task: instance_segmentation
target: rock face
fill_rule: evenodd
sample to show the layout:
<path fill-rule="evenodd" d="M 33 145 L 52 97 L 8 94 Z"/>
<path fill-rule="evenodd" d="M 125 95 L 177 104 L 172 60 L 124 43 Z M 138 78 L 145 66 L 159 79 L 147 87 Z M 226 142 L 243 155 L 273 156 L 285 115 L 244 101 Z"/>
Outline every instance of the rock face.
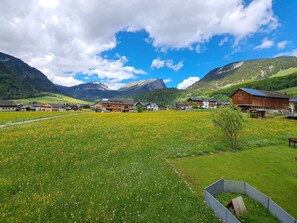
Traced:
<path fill-rule="evenodd" d="M 295 67 L 297 67 L 297 57 L 290 56 L 292 57 L 280 57 L 269 59 L 258 59 L 254 60 L 242 61 L 231 63 L 221 67 L 216 68 L 207 73 L 201 80 L 193 84 L 189 89 L 218 89 L 238 84 L 249 81 L 263 80 L 268 78 L 280 71 Z"/>
<path fill-rule="evenodd" d="M 114 97 L 117 93 L 117 91 L 110 90 L 105 84 L 96 82 L 89 82 L 91 83 L 86 83 L 77 85 L 72 87 L 58 86 L 60 92 L 66 95 L 76 98 L 84 100 L 94 101 L 105 97 L 109 98 L 110 97 Z"/>
<path fill-rule="evenodd" d="M 162 79 L 150 79 L 148 80 L 144 80 L 137 82 L 133 82 L 129 84 L 126 85 L 118 90 L 120 95 L 122 95 L 122 97 L 129 97 L 133 98 L 135 97 L 139 97 L 142 95 L 155 90 L 160 89 L 166 88 L 166 86 L 163 81 Z"/>
<path fill-rule="evenodd" d="M 151 79 L 147 80 L 143 80 L 138 82 L 133 82 L 126 85 L 119 89 L 117 90 L 122 91 L 126 91 L 139 90 L 139 89 L 144 87 L 149 91 L 153 91 L 153 90 L 166 88 L 166 87 L 162 79 Z"/>
<path fill-rule="evenodd" d="M 57 88 L 43 73 L 36 69 L 30 66 L 21 60 L 12 56 L 5 54 L 0 52 L 0 99 L 9 99 L 22 98 L 34 96 L 42 92 L 55 92 L 53 93 L 59 92 Z"/>

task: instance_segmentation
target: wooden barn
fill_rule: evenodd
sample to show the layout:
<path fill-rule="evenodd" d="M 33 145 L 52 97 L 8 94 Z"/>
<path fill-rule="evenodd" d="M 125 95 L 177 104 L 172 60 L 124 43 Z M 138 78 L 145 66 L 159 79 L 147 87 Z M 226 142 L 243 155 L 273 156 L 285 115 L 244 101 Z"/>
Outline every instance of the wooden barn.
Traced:
<path fill-rule="evenodd" d="M 133 106 L 134 104 L 132 100 L 118 99 L 102 99 L 102 100 L 94 105 L 93 106 L 94 109 L 97 109 L 101 111 L 120 112 L 128 112 L 131 110 L 133 110 Z"/>
<path fill-rule="evenodd" d="M 232 100 L 233 104 L 237 105 L 243 109 L 244 110 L 258 109 L 277 110 L 287 110 L 289 107 L 289 98 L 287 95 L 276 92 L 267 91 L 244 88 L 241 88 L 236 91 L 230 96 Z"/>

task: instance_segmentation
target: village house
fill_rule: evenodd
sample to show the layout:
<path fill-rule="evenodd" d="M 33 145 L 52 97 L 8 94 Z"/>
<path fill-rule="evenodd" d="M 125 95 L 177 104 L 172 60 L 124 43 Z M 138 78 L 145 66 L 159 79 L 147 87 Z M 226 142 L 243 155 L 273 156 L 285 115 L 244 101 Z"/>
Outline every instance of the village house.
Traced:
<path fill-rule="evenodd" d="M 155 103 L 150 103 L 146 106 L 147 110 L 154 111 L 158 111 L 159 110 L 159 106 Z"/>
<path fill-rule="evenodd" d="M 15 102 L 4 100 L 0 100 L 0 111 L 16 111 L 17 107 L 17 104 L 13 103 Z"/>
<path fill-rule="evenodd" d="M 42 103 L 33 103 L 31 106 L 35 108 L 36 111 L 41 111 L 41 109 Z"/>
<path fill-rule="evenodd" d="M 144 109 L 145 110 L 147 105 L 150 103 L 146 102 L 143 102 L 140 101 L 136 102 L 133 106 L 134 110 L 135 108 L 136 110 L 137 106 L 141 106 L 143 110 Z"/>
<path fill-rule="evenodd" d="M 262 109 L 269 110 L 288 110 L 289 106 L 289 98 L 287 95 L 276 92 L 267 91 L 244 88 L 241 88 L 237 90 L 230 96 L 234 105 L 236 105 L 240 107 L 244 110 Z"/>
<path fill-rule="evenodd" d="M 23 105 L 25 106 L 21 106 L 20 109 L 22 111 L 36 111 L 36 108 L 32 106 L 31 106 Z"/>
<path fill-rule="evenodd" d="M 43 104 L 40 106 L 40 110 L 38 111 L 49 112 L 53 111 L 53 106 L 50 104 Z"/>
<path fill-rule="evenodd" d="M 158 105 L 156 103 L 146 102 L 138 102 L 134 104 L 135 109 L 137 106 L 141 106 L 143 109 L 151 111 L 156 111 L 160 110 Z"/>
<path fill-rule="evenodd" d="M 134 104 L 132 100 L 120 99 L 102 99 L 101 101 L 93 105 L 93 109 L 102 111 L 119 112 L 128 112 L 132 110 L 133 110 L 133 106 Z"/>
<path fill-rule="evenodd" d="M 217 104 L 217 108 L 221 107 L 222 106 L 230 106 L 230 102 L 222 101 L 218 101 Z"/>
<path fill-rule="evenodd" d="M 192 106 L 186 103 L 175 103 L 177 104 L 173 104 L 172 107 L 173 109 L 180 110 L 188 110 L 192 109 Z"/>
<path fill-rule="evenodd" d="M 63 104 L 51 104 L 52 106 L 52 110 L 55 111 L 66 111 L 67 110 L 65 105 Z"/>
<path fill-rule="evenodd" d="M 68 106 L 67 104 L 66 110 L 69 110 L 75 111 L 79 110 L 80 107 L 78 105 L 74 104 L 69 104 Z M 70 108 L 71 109 L 69 109 L 69 108 Z"/>
<path fill-rule="evenodd" d="M 159 105 L 159 110 L 167 110 L 167 107 L 163 105 Z"/>
<path fill-rule="evenodd" d="M 218 103 L 216 99 L 197 98 L 189 98 L 187 101 L 189 105 L 196 106 L 202 108 L 216 108 L 218 107 L 217 104 Z"/>

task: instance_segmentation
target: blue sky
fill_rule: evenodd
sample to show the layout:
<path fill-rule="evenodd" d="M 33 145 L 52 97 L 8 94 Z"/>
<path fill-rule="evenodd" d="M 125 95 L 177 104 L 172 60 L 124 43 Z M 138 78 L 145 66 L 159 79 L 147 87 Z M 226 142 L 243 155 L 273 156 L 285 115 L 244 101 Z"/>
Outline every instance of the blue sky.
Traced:
<path fill-rule="evenodd" d="M 113 89 L 117 89 L 127 83 L 134 81 L 159 78 L 165 80 L 167 86 L 183 88 L 202 78 L 208 71 L 231 62 L 260 58 L 269 58 L 281 55 L 292 55 L 297 56 L 297 33 L 296 29 L 297 19 L 297 1 L 267 0 L 228 0 L 224 1 L 210 0 L 205 2 L 193 0 L 175 1 L 154 1 L 144 0 L 136 2 L 128 0 L 122 3 L 112 0 L 88 1 L 88 5 L 82 0 L 30 0 L 25 4 L 19 3 L 16 11 L 16 0 L 4 0 L 3 5 L 0 10 L 0 51 L 11 54 L 20 58 L 45 73 L 54 83 L 69 86 L 89 81 L 103 82 Z"/>
<path fill-rule="evenodd" d="M 137 80 L 152 78 L 159 78 L 166 80 L 170 79 L 171 81 L 165 84 L 169 87 L 175 87 L 185 79 L 192 76 L 196 76 L 201 79 L 206 73 L 215 68 L 233 62 L 243 60 L 247 60 L 259 58 L 269 58 L 292 51 L 297 48 L 297 18 L 296 14 L 297 10 L 297 1 L 282 1 L 278 0 L 273 2 L 273 10 L 278 19 L 280 24 L 278 28 L 268 33 L 264 32 L 260 32 L 244 40 L 235 47 L 233 45 L 233 38 L 227 34 L 213 37 L 208 43 L 201 45 L 202 52 L 197 52 L 191 49 L 175 49 L 164 52 L 157 48 L 153 47 L 149 41 L 149 34 L 143 30 L 136 32 L 120 32 L 116 34 L 118 45 L 114 49 L 101 53 L 104 57 L 116 59 L 117 55 L 125 55 L 128 60 L 127 65 L 133 66 L 145 70 L 148 74 L 144 76 L 140 76 Z M 177 71 L 175 71 L 165 66 L 159 69 L 155 69 L 151 67 L 152 61 L 157 58 L 164 60 L 172 59 L 176 65 L 181 60 L 184 66 Z M 261 45 L 265 39 L 268 41 L 273 41 L 273 44 L 255 49 L 256 47 Z M 278 48 L 277 44 L 284 42 L 283 45 Z M 221 41 L 229 39 L 222 45 Z M 128 80 L 124 83 L 127 83 L 132 80 Z M 92 80 L 97 81 L 96 77 Z"/>

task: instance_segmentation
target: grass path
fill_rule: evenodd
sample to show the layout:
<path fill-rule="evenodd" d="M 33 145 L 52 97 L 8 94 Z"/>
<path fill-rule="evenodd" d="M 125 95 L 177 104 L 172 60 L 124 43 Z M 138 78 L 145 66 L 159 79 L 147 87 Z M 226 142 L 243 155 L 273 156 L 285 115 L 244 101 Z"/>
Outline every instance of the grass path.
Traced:
<path fill-rule="evenodd" d="M 69 114 L 69 111 L 61 112 L 21 112 L 17 112 L 13 111 L 15 112 L 0 112 L 0 125 L 8 123 L 21 122 L 28 120 L 38 119 L 41 118 L 55 116 L 67 114 Z"/>
<path fill-rule="evenodd" d="M 66 114 L 50 116 L 42 118 L 37 118 L 33 119 L 25 120 L 18 122 L 11 122 L 3 124 L 0 125 L 0 128 L 7 127 L 5 126 L 19 125 L 26 124 L 39 121 L 48 120 L 57 118 L 61 118 L 62 117 L 76 115 L 81 114 L 83 113 L 77 113 L 79 112 L 73 113 L 69 113 L 68 111 L 68 114 Z"/>

